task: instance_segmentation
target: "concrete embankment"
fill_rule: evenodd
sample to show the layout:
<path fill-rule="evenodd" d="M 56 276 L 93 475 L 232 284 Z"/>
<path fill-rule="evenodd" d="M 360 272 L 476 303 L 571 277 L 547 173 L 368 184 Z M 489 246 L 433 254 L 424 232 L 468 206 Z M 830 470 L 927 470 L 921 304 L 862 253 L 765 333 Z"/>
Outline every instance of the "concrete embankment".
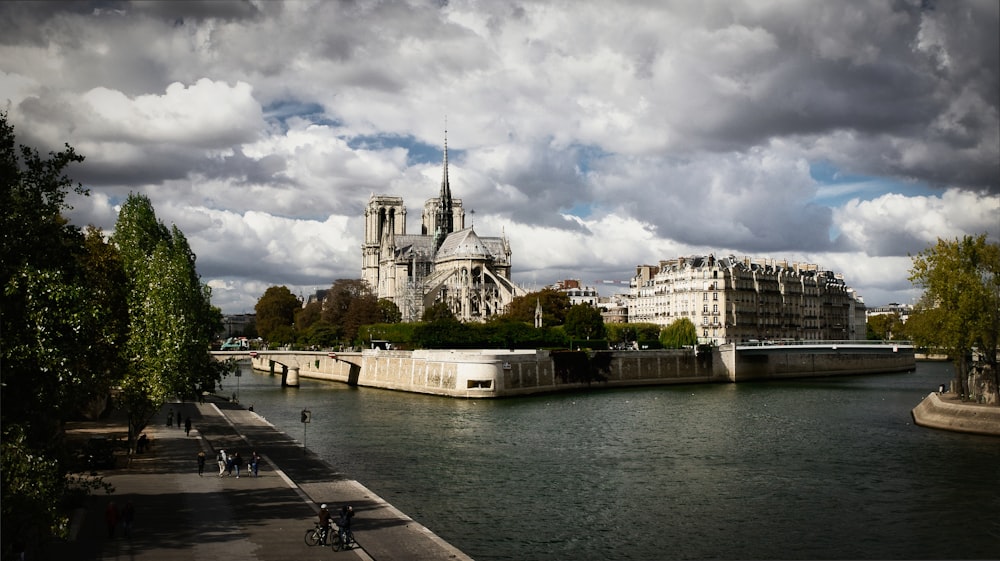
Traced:
<path fill-rule="evenodd" d="M 302 535 L 313 525 L 320 502 L 335 508 L 349 504 L 354 507 L 353 531 L 360 547 L 335 554 L 337 559 L 365 561 L 472 561 L 468 556 L 311 452 L 256 414 L 221 400 L 211 403 L 172 403 L 165 406 L 144 431 L 152 443 L 145 453 L 136 455 L 128 467 L 120 456 L 117 468 L 95 472 L 116 489 L 113 495 L 95 495 L 74 512 L 69 541 L 46 544 L 42 550 L 30 552 L 29 559 L 163 561 L 194 559 L 232 559 L 265 561 L 327 559 L 333 554 L 326 548 L 306 546 Z M 67 430 L 68 437 L 83 440 L 96 436 L 120 439 L 126 430 L 123 418 L 73 424 Z M 109 531 L 105 525 L 105 510 L 113 500 L 120 509 L 128 502 L 135 506 L 135 520 L 131 535 L 125 536 L 121 525 Z M 240 453 L 244 460 L 242 476 L 220 477 L 214 459 L 218 449 Z M 253 450 L 264 458 L 257 478 L 247 473 L 245 462 Z M 168 413 L 192 420 L 193 428 L 189 436 L 181 427 L 165 425 Z M 204 475 L 198 476 L 196 458 L 200 450 L 208 459 Z"/>
<path fill-rule="evenodd" d="M 913 346 L 873 342 L 836 342 L 745 346 L 727 345 L 696 353 L 690 350 L 600 351 L 583 353 L 570 351 L 473 349 L 459 350 L 365 350 L 360 353 L 342 353 L 283 351 L 262 351 L 250 353 L 251 365 L 255 370 L 282 374 L 282 384 L 297 385 L 300 377 L 343 382 L 354 385 L 465 398 L 493 398 L 577 390 L 594 387 L 621 387 L 672 384 L 715 383 L 896 372 L 915 369 Z"/>
<path fill-rule="evenodd" d="M 912 414 L 915 424 L 926 427 L 961 432 L 989 435 L 1000 436 L 1000 407 L 988 405 L 970 403 L 961 401 L 951 393 L 941 394 L 934 392 L 923 399 L 919 405 L 912 410 Z"/>

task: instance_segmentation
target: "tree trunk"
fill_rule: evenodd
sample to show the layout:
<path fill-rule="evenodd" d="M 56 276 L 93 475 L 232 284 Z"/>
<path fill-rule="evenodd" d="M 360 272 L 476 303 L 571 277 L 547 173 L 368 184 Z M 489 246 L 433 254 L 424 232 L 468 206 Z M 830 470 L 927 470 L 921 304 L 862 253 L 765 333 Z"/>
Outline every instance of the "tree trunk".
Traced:
<path fill-rule="evenodd" d="M 955 361 L 955 391 L 961 400 L 966 401 L 968 394 L 967 380 L 968 374 L 968 363 L 966 353 L 962 352 L 961 351 Z"/>

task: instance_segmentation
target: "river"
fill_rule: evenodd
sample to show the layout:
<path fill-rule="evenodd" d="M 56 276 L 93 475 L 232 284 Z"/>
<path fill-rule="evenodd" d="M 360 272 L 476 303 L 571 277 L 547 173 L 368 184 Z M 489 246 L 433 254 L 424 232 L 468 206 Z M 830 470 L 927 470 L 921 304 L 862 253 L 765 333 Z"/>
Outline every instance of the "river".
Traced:
<path fill-rule="evenodd" d="M 1000 439 L 916 427 L 909 412 L 925 395 L 952 377 L 950 363 L 919 363 L 916 372 L 757 383 L 665 386 L 580 392 L 491 400 L 461 400 L 303 380 L 300 388 L 280 388 L 280 377 L 244 370 L 238 382 L 240 400 L 332 464 L 477 560 L 730 559 L 923 559 L 996 558 L 1000 553 Z M 299 422 L 303 407 L 313 412 L 308 427 Z M 223 393 L 236 392 L 237 379 L 228 378 Z"/>

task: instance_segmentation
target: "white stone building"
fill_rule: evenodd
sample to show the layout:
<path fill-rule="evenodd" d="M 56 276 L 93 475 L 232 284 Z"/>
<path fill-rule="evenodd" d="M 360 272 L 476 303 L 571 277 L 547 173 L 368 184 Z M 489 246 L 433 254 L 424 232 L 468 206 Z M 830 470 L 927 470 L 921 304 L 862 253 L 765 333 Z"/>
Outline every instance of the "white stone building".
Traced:
<path fill-rule="evenodd" d="M 696 326 L 700 343 L 722 344 L 755 341 L 808 341 L 865 339 L 864 303 L 844 282 L 842 275 L 821 269 L 815 265 L 773 260 L 729 257 L 719 258 L 709 255 L 662 260 L 658 265 L 639 265 L 631 282 L 628 310 L 628 322 L 647 322 L 666 326 L 681 318 L 688 318 Z"/>

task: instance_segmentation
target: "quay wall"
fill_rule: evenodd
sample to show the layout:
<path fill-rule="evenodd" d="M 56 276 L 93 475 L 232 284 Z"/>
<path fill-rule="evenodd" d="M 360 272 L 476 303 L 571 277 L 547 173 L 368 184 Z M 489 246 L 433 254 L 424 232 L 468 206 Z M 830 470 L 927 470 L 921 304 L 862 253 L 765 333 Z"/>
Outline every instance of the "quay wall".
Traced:
<path fill-rule="evenodd" d="M 732 353 L 726 360 L 732 365 L 727 368 L 733 382 L 858 374 L 905 372 L 915 369 L 916 362 L 913 347 L 908 345 L 876 344 L 836 344 L 832 345 L 803 345 L 739 347 L 735 346 L 722 346 L 723 353 Z"/>
<path fill-rule="evenodd" d="M 469 398 L 504 397 L 605 386 L 616 387 L 676 383 L 702 383 L 727 381 L 724 372 L 714 366 L 710 356 L 699 359 L 692 351 L 665 350 L 637 352 L 611 351 L 595 353 L 591 356 L 602 355 L 607 366 L 606 370 L 597 369 L 589 381 L 586 372 L 560 372 L 552 352 L 544 350 L 515 351 L 481 350 L 438 350 L 392 351 L 375 350 L 364 352 L 358 385 Z"/>
<path fill-rule="evenodd" d="M 1000 436 L 1000 407 L 985 405 L 965 403 L 954 399 L 954 394 L 939 394 L 935 392 L 930 394 L 911 411 L 915 424 L 926 427 L 953 431 L 987 435 Z M 947 395 L 951 395 L 953 399 L 945 399 Z"/>
<path fill-rule="evenodd" d="M 840 346 L 740 347 L 726 345 L 702 353 L 686 350 L 604 351 L 589 353 L 538 350 L 417 350 L 413 351 L 370 349 L 359 353 L 262 352 L 252 358 L 254 369 L 281 373 L 282 367 L 274 368 L 275 362 L 292 367 L 295 376 L 288 375 L 289 385 L 297 385 L 298 377 L 335 381 L 362 386 L 464 398 L 492 398 L 601 387 L 620 387 L 652 385 L 730 382 L 801 377 L 906 371 L 915 367 L 912 347 Z"/>

